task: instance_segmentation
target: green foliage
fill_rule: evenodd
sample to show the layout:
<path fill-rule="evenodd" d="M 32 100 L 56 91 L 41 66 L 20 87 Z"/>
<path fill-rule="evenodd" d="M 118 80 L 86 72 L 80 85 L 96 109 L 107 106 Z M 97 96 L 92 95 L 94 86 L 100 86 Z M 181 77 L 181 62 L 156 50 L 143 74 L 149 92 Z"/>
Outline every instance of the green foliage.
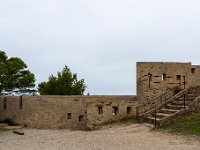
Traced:
<path fill-rule="evenodd" d="M 167 129 L 172 132 L 184 134 L 196 135 L 200 136 L 200 113 L 192 113 L 182 117 L 175 121 L 171 124 L 165 127 L 165 129 Z"/>
<path fill-rule="evenodd" d="M 0 133 L 6 131 L 8 131 L 8 129 L 2 128 L 0 128 Z"/>
<path fill-rule="evenodd" d="M 34 74 L 27 70 L 27 66 L 20 58 L 16 57 L 14 57 L 8 58 L 5 52 L 0 50 L 0 93 L 2 96 L 3 92 L 13 92 L 14 90 L 23 93 L 31 90 L 29 89 L 32 88 L 35 86 L 34 81 L 35 83 L 35 79 Z"/>
<path fill-rule="evenodd" d="M 77 79 L 77 75 L 76 73 L 72 73 L 68 67 L 66 66 L 65 66 L 62 71 L 57 73 L 57 76 L 50 75 L 49 79 L 47 82 L 43 82 L 38 85 L 38 91 L 39 91 L 41 95 L 83 95 L 84 92 L 86 88 L 86 86 L 83 79 L 79 80 Z"/>
<path fill-rule="evenodd" d="M 182 89 L 181 90 L 180 86 L 176 86 L 171 89 L 174 91 L 174 94 L 178 94 Z"/>
<path fill-rule="evenodd" d="M 87 127 L 84 129 L 82 130 L 84 131 L 92 131 L 94 129 Z"/>
<path fill-rule="evenodd" d="M 7 123 L 9 126 L 13 126 L 18 125 L 18 124 L 14 122 L 14 120 L 10 118 L 6 118 L 6 119 L 1 122 L 3 123 Z"/>

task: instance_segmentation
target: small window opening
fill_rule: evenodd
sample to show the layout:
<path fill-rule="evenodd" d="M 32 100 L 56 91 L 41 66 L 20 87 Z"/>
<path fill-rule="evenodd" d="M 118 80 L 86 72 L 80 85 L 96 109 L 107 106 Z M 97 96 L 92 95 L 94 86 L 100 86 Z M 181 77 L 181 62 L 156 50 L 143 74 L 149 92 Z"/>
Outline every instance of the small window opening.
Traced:
<path fill-rule="evenodd" d="M 149 77 L 148 82 L 149 90 L 151 86 L 151 85 L 150 81 L 151 83 L 153 76 L 153 75 L 149 73 L 148 74 L 148 79 Z"/>
<path fill-rule="evenodd" d="M 79 118 L 79 122 L 82 122 L 83 120 L 83 115 L 80 115 Z"/>
<path fill-rule="evenodd" d="M 23 109 L 23 103 L 22 96 L 20 96 L 19 103 L 19 108 L 22 109 Z"/>
<path fill-rule="evenodd" d="M 67 119 L 71 119 L 72 114 L 71 113 L 67 113 Z"/>
<path fill-rule="evenodd" d="M 194 73 L 196 72 L 196 68 L 191 68 L 191 72 Z"/>
<path fill-rule="evenodd" d="M 118 107 L 112 107 L 112 111 L 113 115 L 117 115 L 118 113 Z"/>
<path fill-rule="evenodd" d="M 181 80 L 181 75 L 176 75 L 176 80 Z"/>
<path fill-rule="evenodd" d="M 132 111 L 132 107 L 127 107 L 127 114 L 130 114 Z"/>
<path fill-rule="evenodd" d="M 3 110 L 6 110 L 7 108 L 7 97 L 3 97 Z"/>
<path fill-rule="evenodd" d="M 98 108 L 98 114 L 103 114 L 103 109 L 100 105 Z"/>
<path fill-rule="evenodd" d="M 162 81 L 166 80 L 166 74 L 162 74 Z"/>

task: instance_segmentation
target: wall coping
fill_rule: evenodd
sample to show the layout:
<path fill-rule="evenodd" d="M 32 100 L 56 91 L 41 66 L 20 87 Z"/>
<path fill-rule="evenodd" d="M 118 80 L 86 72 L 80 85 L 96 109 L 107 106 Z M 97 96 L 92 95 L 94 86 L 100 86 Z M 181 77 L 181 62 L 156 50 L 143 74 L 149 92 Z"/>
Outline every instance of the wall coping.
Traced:
<path fill-rule="evenodd" d="M 150 63 L 148 64 L 154 63 L 167 64 L 191 64 L 191 62 L 158 62 L 154 61 L 156 62 L 137 62 L 137 64 L 144 63 Z"/>
<path fill-rule="evenodd" d="M 137 96 L 135 95 L 89 95 L 91 96 L 83 95 L 46 95 L 30 96 L 25 96 L 27 95 L 23 96 L 24 97 L 28 97 L 32 98 L 37 97 L 44 98 L 42 97 L 47 98 L 55 98 L 53 97 L 57 98 L 55 97 L 62 98 L 102 98 L 100 97 L 105 98 L 137 98 Z M 1 97 L 8 97 L 12 98 L 19 97 L 21 96 L 0 96 Z"/>

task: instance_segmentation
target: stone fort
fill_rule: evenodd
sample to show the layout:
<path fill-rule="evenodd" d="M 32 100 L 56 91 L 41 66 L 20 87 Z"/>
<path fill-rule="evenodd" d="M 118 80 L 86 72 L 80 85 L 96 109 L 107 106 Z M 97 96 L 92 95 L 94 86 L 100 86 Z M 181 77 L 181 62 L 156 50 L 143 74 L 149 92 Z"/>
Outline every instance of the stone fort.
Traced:
<path fill-rule="evenodd" d="M 189 63 L 163 62 L 137 62 L 137 95 L 113 96 L 17 96 L 0 96 L 0 121 L 9 118 L 13 119 L 17 124 L 35 128 L 66 129 L 79 129 L 92 128 L 97 125 L 119 120 L 125 118 L 139 117 L 141 121 L 148 120 L 149 122 L 160 121 L 160 125 L 168 122 L 179 114 L 183 114 L 189 111 L 200 108 L 200 102 L 199 98 L 200 92 L 200 66 Z M 153 117 L 155 111 L 157 111 L 157 118 Z M 178 93 L 173 89 L 179 89 Z"/>

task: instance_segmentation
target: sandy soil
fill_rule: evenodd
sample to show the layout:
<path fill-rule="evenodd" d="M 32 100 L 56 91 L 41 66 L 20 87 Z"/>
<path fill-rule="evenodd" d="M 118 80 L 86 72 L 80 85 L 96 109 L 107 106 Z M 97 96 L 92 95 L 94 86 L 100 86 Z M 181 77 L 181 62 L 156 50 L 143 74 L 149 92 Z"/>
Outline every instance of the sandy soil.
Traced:
<path fill-rule="evenodd" d="M 0 150 L 200 150 L 200 142 L 197 138 L 185 137 L 176 135 L 172 135 L 164 133 L 152 131 L 150 127 L 146 125 L 133 124 L 131 125 L 106 127 L 102 129 L 94 131 L 81 131 L 59 130 L 45 130 L 27 129 L 23 129 L 25 135 L 21 135 L 13 134 L 12 131 L 4 132 L 0 134 Z"/>

